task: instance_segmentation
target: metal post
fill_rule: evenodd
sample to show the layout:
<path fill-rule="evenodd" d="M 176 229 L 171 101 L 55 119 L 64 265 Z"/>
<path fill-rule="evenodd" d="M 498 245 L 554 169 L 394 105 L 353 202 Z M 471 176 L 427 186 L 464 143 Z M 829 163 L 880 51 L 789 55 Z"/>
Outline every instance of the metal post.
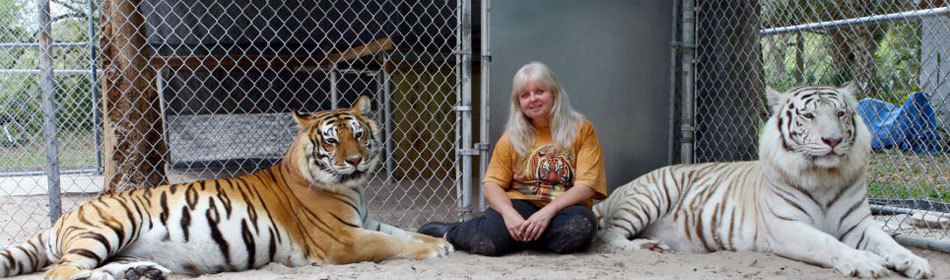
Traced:
<path fill-rule="evenodd" d="M 392 147 L 389 140 L 391 137 L 390 116 L 390 108 L 388 103 L 389 91 L 388 81 L 389 77 L 385 69 L 385 65 L 384 64 L 375 76 L 375 78 L 377 85 L 377 102 L 380 112 L 377 118 L 378 121 L 383 124 L 383 139 L 385 139 L 383 157 L 384 155 L 384 167 L 386 171 L 386 183 L 393 179 L 393 154 Z M 380 61 L 385 61 L 383 57 Z"/>
<path fill-rule="evenodd" d="M 486 175 L 489 161 L 489 141 L 488 137 L 489 127 L 489 85 L 491 54 L 489 48 L 489 25 L 490 16 L 489 18 L 491 0 L 482 0 L 481 5 L 481 28 L 480 32 L 481 36 L 481 58 L 480 95 L 480 120 L 479 143 L 479 169 L 478 182 L 476 182 L 479 195 L 479 212 L 483 212 L 487 206 L 485 199 L 484 188 L 481 183 Z"/>
<path fill-rule="evenodd" d="M 681 89 L 683 94 L 681 100 L 681 140 L 680 163 L 686 164 L 693 163 L 693 152 L 694 130 L 693 123 L 694 119 L 693 112 L 693 82 L 694 74 L 693 69 L 695 46 L 694 28 L 695 28 L 694 0 L 683 0 L 682 13 L 682 21 L 681 26 L 682 30 L 681 63 Z"/>
<path fill-rule="evenodd" d="M 337 109 L 339 102 L 338 84 L 339 74 L 335 66 L 329 70 L 331 87 L 330 91 L 331 99 L 331 109 Z"/>
<path fill-rule="evenodd" d="M 50 45 L 51 41 L 50 26 L 50 9 L 48 0 L 37 0 L 40 27 L 39 38 L 39 68 L 41 72 L 40 84 L 42 99 L 42 108 L 44 119 L 45 149 L 46 157 L 46 168 L 48 183 L 48 192 L 50 206 L 49 215 L 51 224 L 55 223 L 62 213 L 61 200 L 61 193 L 59 180 L 57 129 L 54 80 L 53 75 L 53 60 Z"/>
<path fill-rule="evenodd" d="M 391 76 L 386 68 L 390 61 L 389 54 L 383 55 L 382 73 L 383 95 L 383 112 L 385 120 L 383 126 L 385 137 L 386 162 L 385 162 L 388 175 L 388 180 L 395 181 L 394 174 L 394 152 L 392 134 L 393 134 L 392 121 L 392 103 L 391 99 L 392 95 L 391 82 Z"/>
<path fill-rule="evenodd" d="M 459 84 L 458 105 L 455 109 L 462 125 L 460 129 L 461 142 L 456 153 L 461 162 L 461 175 L 458 171 L 456 176 L 461 176 L 461 187 L 456 194 L 460 196 L 459 207 L 460 219 L 469 219 L 472 213 L 471 202 L 472 178 L 472 156 L 477 155 L 473 152 L 472 140 L 471 79 L 471 2 L 467 0 L 460 0 L 458 16 L 459 28 L 458 52 L 456 54 L 456 65 L 460 71 Z"/>
<path fill-rule="evenodd" d="M 669 125 L 668 140 L 670 144 L 668 151 L 668 164 L 673 164 L 674 162 L 676 137 L 675 129 L 676 119 L 676 98 L 677 94 L 676 85 L 676 62 L 678 51 L 681 45 L 678 37 L 677 37 L 679 25 L 679 0 L 673 0 L 672 7 L 672 26 L 671 37 L 670 70 L 670 79 L 669 84 L 670 88 L 669 99 Z"/>
<path fill-rule="evenodd" d="M 903 20 L 910 18 L 919 19 L 942 16 L 950 13 L 950 7 L 934 8 L 900 12 L 882 15 L 874 15 L 865 17 L 844 19 L 831 21 L 809 23 L 792 26 L 780 27 L 759 30 L 759 34 L 762 36 L 805 31 L 817 31 L 831 29 L 846 26 L 851 27 L 855 26 Z"/>
<path fill-rule="evenodd" d="M 897 234 L 895 234 L 894 238 L 896 242 L 902 245 L 907 246 L 911 246 L 946 253 L 950 253 L 950 242 L 944 241 L 933 240 L 908 236 Z"/>
<path fill-rule="evenodd" d="M 101 121 L 100 111 L 102 107 L 99 104 L 99 88 L 97 85 L 97 73 L 95 33 L 95 26 L 93 14 L 96 10 L 94 0 L 88 0 L 88 26 L 89 38 L 88 44 L 90 56 L 90 92 L 92 103 L 93 125 L 96 163 L 96 174 L 103 174 L 102 155 L 102 139 L 100 127 Z"/>

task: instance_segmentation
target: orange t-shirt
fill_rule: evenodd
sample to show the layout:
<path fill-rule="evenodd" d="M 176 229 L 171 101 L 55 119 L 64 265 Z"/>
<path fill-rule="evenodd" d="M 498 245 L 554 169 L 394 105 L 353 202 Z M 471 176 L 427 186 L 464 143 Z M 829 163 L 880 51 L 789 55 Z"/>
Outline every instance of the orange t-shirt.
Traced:
<path fill-rule="evenodd" d="M 515 150 L 507 133 L 501 136 L 494 149 L 485 178 L 485 183 L 493 183 L 502 187 L 510 199 L 524 199 L 542 207 L 574 185 L 583 185 L 592 188 L 595 192 L 593 199 L 602 199 L 606 197 L 606 182 L 604 162 L 602 151 L 593 126 L 589 121 L 585 121 L 572 144 L 572 150 L 566 151 L 555 148 L 551 140 L 551 132 L 549 128 L 537 128 L 537 137 L 533 147 L 529 148 L 525 155 L 519 155 Z M 589 208 L 592 204 L 592 198 L 584 202 Z"/>

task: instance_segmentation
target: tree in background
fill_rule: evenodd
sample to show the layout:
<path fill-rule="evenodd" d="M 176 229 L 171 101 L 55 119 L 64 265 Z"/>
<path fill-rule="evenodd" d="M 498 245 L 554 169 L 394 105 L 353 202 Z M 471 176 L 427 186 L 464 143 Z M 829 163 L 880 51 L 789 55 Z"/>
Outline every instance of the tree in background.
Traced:
<path fill-rule="evenodd" d="M 105 192 L 114 192 L 158 185 L 166 183 L 164 157 L 167 150 L 163 135 L 158 93 L 154 86 L 156 72 L 149 64 L 150 50 L 146 43 L 144 18 L 137 8 L 141 0 L 105 0 L 102 5 L 102 33 L 99 42 L 103 72 L 102 85 L 104 96 L 103 110 L 106 116 L 104 120 L 105 144 L 104 154 L 107 158 L 105 172 L 106 183 Z"/>
<path fill-rule="evenodd" d="M 884 92 L 878 69 L 878 64 L 875 55 L 887 34 L 888 24 L 867 24 L 847 26 L 819 31 L 811 31 L 797 34 L 795 46 L 798 61 L 795 80 L 800 83 L 805 79 L 799 75 L 804 75 L 802 68 L 807 67 L 801 58 L 806 51 L 803 36 L 807 38 L 809 32 L 826 36 L 828 45 L 826 49 L 831 59 L 831 69 L 823 69 L 833 82 L 838 84 L 853 80 L 858 84 L 863 94 L 870 95 L 878 95 Z M 820 22 L 880 15 L 911 10 L 915 8 L 916 0 L 762 0 L 762 28 L 790 26 L 808 23 Z M 778 63 L 778 67 L 784 67 L 784 63 Z M 820 83 L 829 83 L 822 78 Z M 905 35 L 917 35 L 909 32 Z"/>

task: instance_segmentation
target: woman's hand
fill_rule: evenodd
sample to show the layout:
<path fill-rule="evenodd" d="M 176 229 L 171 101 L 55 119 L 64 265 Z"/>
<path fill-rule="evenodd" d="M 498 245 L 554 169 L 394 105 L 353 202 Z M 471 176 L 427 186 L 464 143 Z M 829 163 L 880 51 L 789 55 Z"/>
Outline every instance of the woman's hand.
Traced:
<path fill-rule="evenodd" d="M 555 213 L 551 212 L 552 208 L 545 207 L 532 214 L 522 225 L 522 241 L 533 241 L 539 239 L 542 235 L 549 224 Z"/>
<path fill-rule="evenodd" d="M 485 198 L 491 208 L 501 215 L 508 230 L 511 237 L 517 241 L 524 241 L 523 231 L 523 227 L 525 219 L 513 208 L 511 200 L 507 196 L 502 188 L 498 185 L 486 182 L 485 185 Z"/>
<path fill-rule="evenodd" d="M 517 241 L 524 241 L 523 232 L 525 220 L 521 215 L 516 213 L 508 215 L 503 215 L 503 219 L 511 237 Z"/>
<path fill-rule="evenodd" d="M 533 214 L 523 223 L 521 232 L 524 239 L 520 241 L 534 241 L 541 237 L 555 215 L 568 206 L 579 204 L 592 197 L 595 193 L 592 188 L 584 185 L 575 185 L 569 189 L 563 194 Z"/>

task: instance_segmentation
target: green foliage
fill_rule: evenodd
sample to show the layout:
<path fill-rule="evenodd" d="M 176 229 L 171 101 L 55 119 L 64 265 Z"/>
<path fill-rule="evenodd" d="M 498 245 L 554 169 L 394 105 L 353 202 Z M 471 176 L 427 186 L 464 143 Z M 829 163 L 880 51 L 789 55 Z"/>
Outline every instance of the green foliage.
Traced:
<path fill-rule="evenodd" d="M 888 25 L 887 31 L 874 56 L 877 67 L 877 71 L 874 82 L 883 90 L 878 97 L 886 101 L 899 104 L 911 92 L 919 90 L 917 79 L 920 67 L 920 61 L 919 54 L 921 46 L 919 21 L 893 23 Z"/>
<path fill-rule="evenodd" d="M 23 135 L 35 135 L 42 130 L 43 118 L 41 107 L 40 74 L 1 74 L 0 79 L 0 114 L 15 117 L 18 121 L 18 127 Z M 61 132 L 80 131 L 91 131 L 94 126 L 92 120 L 92 112 L 100 108 L 99 104 L 93 104 L 91 100 L 92 81 L 85 75 L 55 75 L 53 82 L 58 121 Z M 89 40 L 89 21 L 85 16 L 86 0 L 53 0 L 51 4 L 54 22 L 50 25 L 53 42 L 81 42 Z M 34 6 L 26 8 L 22 1 L 10 0 L 0 0 L 0 43 L 36 43 L 34 35 L 37 31 Z M 0 69 L 23 70 L 39 70 L 39 50 L 35 48 L 1 48 L 0 53 Z M 53 70 L 90 70 L 89 48 L 52 48 L 53 62 Z"/>
<path fill-rule="evenodd" d="M 908 185 L 894 182 L 884 181 L 886 182 L 872 181 L 868 183 L 868 196 L 874 198 L 900 198 L 927 199 L 946 202 L 950 202 L 950 191 L 938 186 L 926 185 Z"/>

